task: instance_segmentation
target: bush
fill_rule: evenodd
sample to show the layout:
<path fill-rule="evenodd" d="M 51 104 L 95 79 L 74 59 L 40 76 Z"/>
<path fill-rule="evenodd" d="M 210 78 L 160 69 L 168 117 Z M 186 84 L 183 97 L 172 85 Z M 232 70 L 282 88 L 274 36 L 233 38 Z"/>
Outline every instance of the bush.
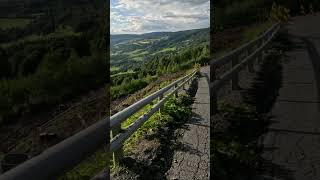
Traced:
<path fill-rule="evenodd" d="M 113 100 L 130 94 L 147 86 L 148 84 L 149 83 L 145 80 L 141 80 L 137 79 L 138 80 L 133 80 L 130 82 L 126 82 L 124 81 L 121 85 L 117 86 L 112 86 L 110 90 L 111 95 L 111 99 Z"/>

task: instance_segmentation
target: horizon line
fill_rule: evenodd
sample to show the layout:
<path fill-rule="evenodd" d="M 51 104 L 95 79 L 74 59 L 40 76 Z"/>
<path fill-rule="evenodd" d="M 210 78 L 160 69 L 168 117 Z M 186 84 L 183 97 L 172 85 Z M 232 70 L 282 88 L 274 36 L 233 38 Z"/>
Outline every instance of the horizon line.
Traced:
<path fill-rule="evenodd" d="M 176 32 L 187 31 L 191 30 L 206 29 L 211 27 L 203 27 L 205 28 L 200 28 L 188 29 L 184 30 L 172 31 L 154 31 L 142 33 L 124 33 L 114 34 L 110 33 L 110 35 L 140 35 L 154 33 L 156 33 L 169 32 L 167 33 L 174 32 L 172 33 Z"/>

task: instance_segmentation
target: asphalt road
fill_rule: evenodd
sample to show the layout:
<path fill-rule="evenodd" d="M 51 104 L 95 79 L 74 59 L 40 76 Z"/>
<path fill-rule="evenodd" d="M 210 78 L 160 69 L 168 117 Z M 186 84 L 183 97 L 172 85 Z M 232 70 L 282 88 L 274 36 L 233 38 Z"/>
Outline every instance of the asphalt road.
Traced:
<path fill-rule="evenodd" d="M 262 156 L 270 162 L 270 174 L 265 176 L 265 179 L 283 179 L 306 180 L 320 180 L 320 84 L 320 14 L 317 15 L 310 15 L 293 18 L 287 26 L 289 32 L 292 36 L 292 40 L 301 47 L 286 53 L 289 57 L 289 62 L 283 63 L 283 83 L 279 93 L 279 96 L 272 111 L 273 118 L 274 123 L 270 124 L 269 131 L 264 138 L 264 142 L 265 150 Z"/>
<path fill-rule="evenodd" d="M 195 101 L 192 107 L 193 116 L 187 124 L 186 130 L 184 130 L 182 138 L 180 140 L 181 145 L 184 147 L 183 150 L 175 151 L 173 160 L 174 158 L 173 164 L 171 168 L 167 173 L 167 179 L 172 180 L 192 180 L 196 179 L 203 180 L 209 180 L 210 170 L 209 164 L 210 144 L 210 111 L 209 88 L 208 82 L 209 72 L 209 66 L 203 67 L 200 71 L 202 75 L 198 82 L 198 88 L 197 92 L 195 96 Z"/>

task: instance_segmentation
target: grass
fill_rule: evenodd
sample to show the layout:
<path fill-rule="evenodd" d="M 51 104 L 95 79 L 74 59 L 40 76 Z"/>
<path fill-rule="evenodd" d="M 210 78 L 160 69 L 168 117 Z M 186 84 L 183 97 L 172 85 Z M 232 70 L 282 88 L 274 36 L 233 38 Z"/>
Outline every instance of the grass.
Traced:
<path fill-rule="evenodd" d="M 266 22 L 256 25 L 246 30 L 245 31 L 242 36 L 242 43 L 245 43 L 256 38 L 262 33 L 269 29 L 273 24 L 275 22 L 270 21 L 266 21 Z"/>
<path fill-rule="evenodd" d="M 134 72 L 133 70 L 129 70 L 125 72 L 116 73 L 118 74 L 111 75 L 111 79 L 113 77 L 124 75 L 132 74 L 136 74 L 138 72 Z M 119 69 L 121 68 L 114 67 L 114 71 Z"/>
<path fill-rule="evenodd" d="M 212 171 L 216 172 L 213 176 L 214 179 L 233 179 L 237 180 L 248 179 L 254 179 L 261 173 L 259 168 L 263 166 L 269 162 L 261 156 L 264 147 L 258 143 L 259 139 L 267 130 L 268 125 L 271 123 L 270 118 L 267 114 L 271 109 L 275 101 L 281 85 L 281 70 L 280 55 L 269 55 L 267 59 L 263 63 L 261 69 L 258 73 L 251 87 L 244 92 L 244 103 L 239 105 L 234 105 L 219 102 L 219 113 L 215 117 L 215 121 L 212 121 L 214 129 L 211 132 L 211 141 L 210 148 L 212 156 L 211 162 L 213 162 Z M 218 132 L 216 127 L 226 127 L 221 129 Z"/>
<path fill-rule="evenodd" d="M 219 113 L 214 116 L 215 121 L 212 121 L 211 139 L 210 143 L 211 159 L 211 170 L 215 172 L 212 179 L 233 179 L 237 180 L 250 179 L 255 179 L 262 176 L 280 178 L 290 175 L 289 170 L 272 163 L 268 160 L 263 158 L 260 154 L 264 151 L 263 146 L 259 142 L 261 136 L 267 132 L 267 127 L 270 125 L 272 117 L 268 114 L 271 110 L 274 104 L 281 86 L 282 65 L 282 61 L 284 57 L 280 52 L 287 49 L 284 48 L 291 44 L 281 36 L 282 39 L 276 38 L 272 47 L 275 51 L 269 54 L 264 60 L 250 88 L 243 91 L 242 93 L 244 101 L 239 105 L 228 104 L 219 102 Z M 258 32 L 269 27 L 266 22 L 264 28 L 263 25 L 252 30 L 253 34 L 259 34 Z M 277 169 L 276 173 L 268 170 Z M 251 38 L 255 38 L 249 32 Z M 278 171 L 282 173 L 277 174 Z"/>
<path fill-rule="evenodd" d="M 146 50 L 140 49 L 136 49 L 136 50 L 126 53 L 127 54 L 128 54 L 130 58 L 137 57 L 149 54 L 150 53 Z"/>
<path fill-rule="evenodd" d="M 135 57 L 131 59 L 135 61 L 138 62 L 143 61 L 144 58 L 142 57 Z"/>
<path fill-rule="evenodd" d="M 127 156 L 128 155 L 130 154 L 137 144 L 138 140 L 142 138 L 143 136 L 154 133 L 161 127 L 163 127 L 166 122 L 171 120 L 172 117 L 168 116 L 168 115 L 158 112 L 149 118 L 149 120 L 144 123 L 141 128 L 140 128 L 125 142 L 124 147 L 124 152 Z M 122 128 L 125 129 L 133 123 L 141 116 L 146 113 L 150 111 L 153 105 L 157 103 L 158 100 L 154 100 L 153 102 L 149 104 L 129 118 L 122 124 Z M 169 84 L 168 80 L 167 82 L 161 83 L 160 88 L 164 87 Z M 167 107 L 168 104 L 163 105 Z"/>
<path fill-rule="evenodd" d="M 115 66 L 111 66 L 110 69 L 111 73 L 115 71 L 119 71 L 120 69 L 120 67 Z"/>
<path fill-rule="evenodd" d="M 90 179 L 95 175 L 96 175 L 105 168 L 108 161 L 109 156 L 105 147 L 101 147 L 93 154 L 84 160 L 82 161 L 76 166 L 65 174 L 57 178 L 59 180 L 68 180 L 79 179 L 83 180 Z"/>
<path fill-rule="evenodd" d="M 175 51 L 176 49 L 176 47 L 172 47 L 168 48 L 165 48 L 158 52 L 160 53 L 164 52 Z"/>
<path fill-rule="evenodd" d="M 148 134 L 155 132 L 158 127 L 161 126 L 161 121 L 158 121 L 162 115 L 158 112 L 152 116 L 135 132 L 124 144 L 124 154 L 126 155 L 130 155 L 130 154 L 134 149 L 138 143 L 139 139 Z M 130 125 L 135 122 L 138 118 L 149 111 L 153 105 L 149 104 L 140 111 L 134 115 L 129 118 L 126 122 L 122 124 L 122 128 L 125 129 Z"/>
<path fill-rule="evenodd" d="M 65 173 L 58 178 L 60 180 L 83 179 L 89 179 L 103 170 L 106 166 L 109 156 L 104 146 L 99 148 L 96 152 L 82 161 L 76 166 Z M 161 122 L 158 121 L 160 114 L 156 112 L 154 115 L 125 142 L 124 149 L 125 154 L 129 154 L 134 148 L 138 140 L 148 132 L 152 132 L 151 129 L 155 129 L 163 124 L 163 121 Z M 123 129 L 127 127 L 132 123 L 140 116 L 151 109 L 152 104 L 149 104 L 129 118 L 122 125 Z M 160 87 L 164 87 L 170 83 L 169 81 L 165 81 L 160 84 Z M 168 119 L 166 115 L 161 115 L 161 119 Z M 119 167 L 113 167 L 116 168 L 121 168 Z"/>
<path fill-rule="evenodd" d="M 266 21 L 266 22 L 249 26 L 248 28 L 243 31 L 235 41 L 237 41 L 237 43 L 233 43 L 233 45 L 225 45 L 222 49 L 218 51 L 213 54 L 213 59 L 218 58 L 240 46 L 256 38 L 262 33 L 269 29 L 272 25 L 275 22 L 270 21 Z"/>
<path fill-rule="evenodd" d="M 5 155 L 5 153 L 1 152 L 0 153 L 0 159 L 3 159 Z"/>
<path fill-rule="evenodd" d="M 123 160 L 123 161 L 116 165 L 112 171 L 113 177 L 123 179 L 129 179 L 136 176 L 139 179 L 154 179 L 155 175 L 159 179 L 166 179 L 165 176 L 166 172 L 170 169 L 173 159 L 174 151 L 178 149 L 182 148 L 176 141 L 179 136 L 176 132 L 177 129 L 184 128 L 186 122 L 192 114 L 192 110 L 191 106 L 193 103 L 193 98 L 196 92 L 197 86 L 197 82 L 195 79 L 191 84 L 185 95 L 183 92 L 177 98 L 173 97 L 169 98 L 162 109 L 161 113 L 157 113 L 142 126 L 137 133 L 137 137 L 128 140 L 128 145 L 131 151 Z"/>
<path fill-rule="evenodd" d="M 168 153 L 168 151 L 173 151 L 173 149 L 167 147 L 174 147 L 173 140 L 175 138 L 174 134 L 174 130 L 184 124 L 186 120 L 190 117 L 192 109 L 190 107 L 193 102 L 192 97 L 188 94 L 182 94 L 178 98 L 172 97 L 167 101 L 161 111 L 154 114 L 149 120 L 144 123 L 142 127 L 129 138 L 126 142 L 124 146 L 124 151 L 126 156 L 132 158 L 136 162 L 133 166 L 129 164 L 125 161 L 118 164 L 112 169 L 112 174 L 116 176 L 121 175 L 125 172 L 130 172 L 134 174 L 138 172 L 140 179 L 152 179 L 149 172 L 154 172 L 154 166 L 160 167 L 160 174 L 165 174 L 168 168 L 168 163 L 165 163 L 166 160 L 163 158 L 166 153 L 167 162 L 171 162 L 173 153 Z M 153 156 L 152 161 L 152 166 L 148 163 L 139 160 L 141 148 L 141 145 L 144 150 L 145 151 L 142 156 Z M 157 145 L 151 148 L 156 148 L 157 152 L 150 153 L 150 147 L 146 148 L 151 142 L 158 142 L 159 146 Z M 138 145 L 139 149 L 135 151 Z M 139 171 L 144 168 L 143 172 Z M 164 131 L 164 128 L 168 128 L 168 129 Z M 148 109 L 149 107 L 145 108 Z"/>
<path fill-rule="evenodd" d="M 19 28 L 23 28 L 31 22 L 31 19 L 23 18 L 0 18 L 0 28 L 3 29 Z"/>
<path fill-rule="evenodd" d="M 165 48 L 159 51 L 152 54 L 153 55 L 160 54 L 158 53 L 163 53 L 167 52 L 176 51 L 176 47 L 168 47 L 170 48 Z"/>

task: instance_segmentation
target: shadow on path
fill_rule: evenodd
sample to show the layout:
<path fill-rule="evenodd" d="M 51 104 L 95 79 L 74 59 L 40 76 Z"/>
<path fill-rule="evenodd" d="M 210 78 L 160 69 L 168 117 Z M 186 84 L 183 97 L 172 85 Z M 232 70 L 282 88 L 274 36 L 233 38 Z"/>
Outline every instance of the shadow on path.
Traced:
<path fill-rule="evenodd" d="M 311 59 L 314 70 L 315 77 L 318 93 L 318 103 L 319 101 L 320 102 L 320 61 L 320 56 L 317 50 L 311 40 L 308 39 L 312 37 L 301 37 L 301 38 L 305 43 L 306 44 L 310 59 Z M 320 109 L 320 103 L 319 104 L 318 107 L 319 111 Z"/>
<path fill-rule="evenodd" d="M 151 157 L 144 161 L 140 160 L 136 157 L 134 155 L 130 157 L 125 157 L 121 163 L 121 166 L 134 173 L 136 177 L 133 179 L 142 180 L 166 180 L 166 173 L 170 168 L 173 162 L 173 155 L 176 150 L 185 151 L 197 154 L 197 150 L 193 149 L 187 144 L 182 144 L 177 141 L 181 135 L 181 131 L 186 130 L 188 127 L 186 123 L 196 123 L 200 120 L 200 116 L 196 114 L 190 115 L 197 118 L 192 118 L 192 122 L 190 119 L 176 120 L 168 122 L 165 127 L 161 127 L 155 134 L 145 136 L 144 138 L 148 141 L 155 141 L 159 142 L 159 146 L 151 153 L 147 152 L 143 154 L 151 156 Z M 193 98 L 196 94 L 198 87 L 198 83 L 196 78 L 192 82 L 189 88 L 186 93 Z M 192 102 L 189 102 L 190 106 L 193 102 L 193 99 Z M 118 177 L 114 179 L 119 179 Z"/>
<path fill-rule="evenodd" d="M 272 47 L 269 51 L 267 56 L 262 63 L 250 88 L 241 90 L 241 93 L 244 98 L 244 105 L 235 106 L 228 104 L 221 107 L 219 114 L 221 121 L 227 122 L 225 129 L 219 132 L 212 131 L 211 148 L 211 156 L 214 155 L 212 169 L 213 178 L 225 180 L 229 179 L 240 180 L 254 180 L 258 179 L 269 180 L 277 178 L 285 180 L 289 180 L 293 179 L 293 172 L 285 167 L 274 163 L 269 160 L 262 157 L 263 152 L 271 153 L 278 148 L 272 147 L 264 148 L 262 136 L 269 131 L 268 127 L 273 123 L 277 123 L 272 116 L 267 115 L 272 109 L 277 99 L 282 83 L 282 63 L 286 63 L 288 59 L 284 52 L 296 48 L 302 48 L 301 44 L 293 44 L 286 33 L 280 33 L 273 43 Z"/>

